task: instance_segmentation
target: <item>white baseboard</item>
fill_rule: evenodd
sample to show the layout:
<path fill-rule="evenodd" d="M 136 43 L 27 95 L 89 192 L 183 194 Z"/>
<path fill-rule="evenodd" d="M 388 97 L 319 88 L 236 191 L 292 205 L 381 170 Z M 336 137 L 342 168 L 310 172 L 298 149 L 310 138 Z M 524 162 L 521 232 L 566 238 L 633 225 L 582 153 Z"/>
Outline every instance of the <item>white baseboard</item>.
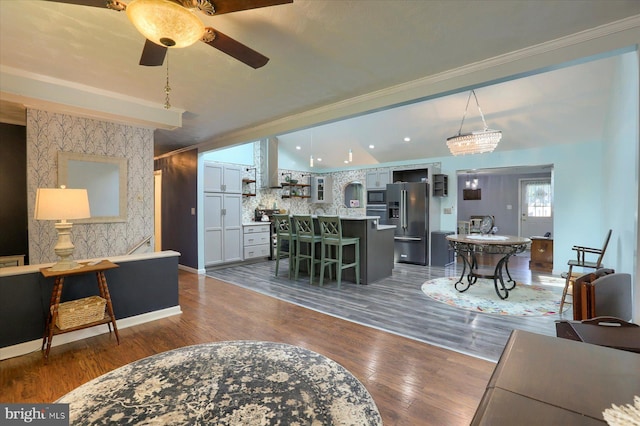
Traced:
<path fill-rule="evenodd" d="M 180 306 L 176 306 L 139 315 L 122 319 L 115 321 L 119 330 L 141 324 L 153 321 L 182 313 Z M 107 333 L 109 332 L 106 324 L 57 335 L 52 340 L 52 347 Z M 0 360 L 6 359 L 41 350 L 42 344 L 42 339 L 39 339 L 2 348 L 0 348 Z"/>
<path fill-rule="evenodd" d="M 183 270 L 191 273 L 198 274 L 202 274 L 199 269 L 197 269 L 183 265 L 179 264 L 178 267 L 179 270 Z"/>

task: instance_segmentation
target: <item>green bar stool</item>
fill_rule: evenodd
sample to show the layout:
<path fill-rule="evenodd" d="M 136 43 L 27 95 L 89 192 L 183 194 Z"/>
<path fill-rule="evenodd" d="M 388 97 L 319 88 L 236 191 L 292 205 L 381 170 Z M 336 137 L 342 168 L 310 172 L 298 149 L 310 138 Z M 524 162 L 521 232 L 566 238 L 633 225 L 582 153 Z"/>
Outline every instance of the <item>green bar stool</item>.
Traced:
<path fill-rule="evenodd" d="M 291 280 L 294 265 L 295 253 L 295 248 L 297 236 L 292 226 L 292 222 L 290 216 L 286 214 L 273 214 L 274 225 L 277 238 L 276 247 L 276 261 L 275 276 L 278 276 L 279 266 L 279 262 L 282 257 L 288 257 L 289 261 L 288 276 Z M 285 250 L 283 242 L 288 241 L 286 249 Z"/>
<path fill-rule="evenodd" d="M 316 235 L 313 220 L 310 215 L 294 215 L 294 220 L 297 238 L 297 243 L 295 259 L 295 277 L 296 281 L 298 278 L 301 260 L 306 260 L 307 262 L 309 274 L 309 281 L 312 285 L 316 263 L 321 263 L 321 259 L 316 259 L 316 254 L 315 247 L 317 243 L 321 243 L 322 239 L 321 235 Z M 306 244 L 307 248 L 306 253 L 301 249 L 302 244 Z"/>
<path fill-rule="evenodd" d="M 323 286 L 324 273 L 327 266 L 335 265 L 337 278 L 338 289 L 341 285 L 342 270 L 352 267 L 355 267 L 356 283 L 360 283 L 359 245 L 360 241 L 359 237 L 342 237 L 341 219 L 337 216 L 318 216 L 321 229 L 321 261 L 320 286 Z M 355 262 L 346 264 L 343 261 L 343 251 L 344 247 L 349 245 L 354 245 L 355 253 Z M 332 248 L 334 248 L 333 253 L 332 257 Z"/>

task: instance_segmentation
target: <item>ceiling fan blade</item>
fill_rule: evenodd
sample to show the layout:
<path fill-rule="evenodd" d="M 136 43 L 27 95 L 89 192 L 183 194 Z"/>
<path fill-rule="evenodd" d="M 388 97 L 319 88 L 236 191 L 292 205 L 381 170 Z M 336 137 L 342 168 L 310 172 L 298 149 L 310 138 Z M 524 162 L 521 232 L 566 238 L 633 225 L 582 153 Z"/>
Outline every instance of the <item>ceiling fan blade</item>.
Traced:
<path fill-rule="evenodd" d="M 62 3 L 73 4 L 78 5 L 82 5 L 94 7 L 106 8 L 107 6 L 107 1 L 105 0 L 45 0 L 48 1 Z"/>
<path fill-rule="evenodd" d="M 207 26 L 206 31 L 211 31 L 215 34 L 215 38 L 211 41 L 205 41 L 205 43 L 225 53 L 255 69 L 259 68 L 265 65 L 270 59 L 243 44 L 231 38 L 220 32 Z"/>
<path fill-rule="evenodd" d="M 148 40 L 146 40 L 141 57 L 139 65 L 150 66 L 161 66 L 163 63 L 167 52 L 167 48 L 163 46 L 158 45 Z"/>
<path fill-rule="evenodd" d="M 293 0 L 210 0 L 215 9 L 215 15 L 219 15 L 239 11 L 272 6 L 289 3 L 293 3 Z"/>

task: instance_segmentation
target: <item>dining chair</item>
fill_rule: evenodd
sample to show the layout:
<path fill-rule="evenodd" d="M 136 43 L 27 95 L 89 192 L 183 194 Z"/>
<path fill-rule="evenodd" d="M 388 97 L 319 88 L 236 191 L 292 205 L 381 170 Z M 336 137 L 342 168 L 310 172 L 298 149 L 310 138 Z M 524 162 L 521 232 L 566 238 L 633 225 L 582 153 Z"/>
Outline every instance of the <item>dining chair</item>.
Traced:
<path fill-rule="evenodd" d="M 560 312 L 562 312 L 566 299 L 567 294 L 571 295 L 570 290 L 572 284 L 576 277 L 573 273 L 573 268 L 576 267 L 588 268 L 597 270 L 603 267 L 602 263 L 612 232 L 611 228 L 606 235 L 602 248 L 593 248 L 575 245 L 571 248 L 576 252 L 576 258 L 568 261 L 569 270 L 566 274 L 566 279 L 560 304 Z M 596 260 L 587 260 L 586 255 L 597 256 Z"/>

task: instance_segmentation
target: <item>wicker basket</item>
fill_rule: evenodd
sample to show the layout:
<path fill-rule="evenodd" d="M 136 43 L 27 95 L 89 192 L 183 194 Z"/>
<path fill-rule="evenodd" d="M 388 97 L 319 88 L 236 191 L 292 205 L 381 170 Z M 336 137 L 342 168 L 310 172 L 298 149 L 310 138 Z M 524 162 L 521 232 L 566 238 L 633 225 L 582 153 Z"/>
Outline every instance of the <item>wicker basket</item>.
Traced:
<path fill-rule="evenodd" d="M 56 319 L 56 326 L 61 330 L 68 329 L 104 319 L 106 300 L 98 296 L 93 296 L 58 304 L 58 315 Z M 50 308 L 53 310 L 53 306 Z"/>

